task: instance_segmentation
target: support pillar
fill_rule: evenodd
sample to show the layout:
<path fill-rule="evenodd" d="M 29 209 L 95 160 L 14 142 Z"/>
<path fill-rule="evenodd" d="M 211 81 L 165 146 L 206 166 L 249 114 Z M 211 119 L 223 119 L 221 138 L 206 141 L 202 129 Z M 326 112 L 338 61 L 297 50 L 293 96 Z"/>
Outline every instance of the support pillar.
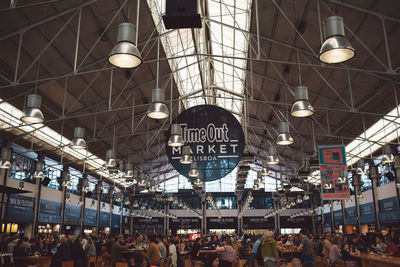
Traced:
<path fill-rule="evenodd" d="M 314 196 L 310 196 L 310 201 L 312 212 L 311 216 L 312 222 L 312 232 L 315 236 L 316 234 L 316 224 L 315 215 L 315 211 Z"/>
<path fill-rule="evenodd" d="M 123 197 L 120 204 L 120 229 L 119 233 L 121 234 L 123 233 L 122 228 L 123 230 L 123 215 L 124 201 L 124 197 Z"/>
<path fill-rule="evenodd" d="M 399 155 L 395 155 L 395 161 L 394 166 L 396 173 L 396 183 L 395 183 L 397 195 L 398 205 L 399 210 L 400 208 L 400 157 Z"/>
<path fill-rule="evenodd" d="M 241 237 L 243 230 L 243 215 L 239 217 L 238 218 L 237 231 L 238 235 L 240 235 Z M 238 198 L 237 199 L 237 206 L 238 214 L 241 214 L 243 202 L 242 199 L 242 197 Z"/>
<path fill-rule="evenodd" d="M 101 192 L 102 194 L 101 185 L 102 181 L 100 180 L 96 186 L 95 189 L 97 202 L 96 209 L 96 225 L 97 237 L 101 236 L 100 235 L 100 218 L 101 200 Z"/>
<path fill-rule="evenodd" d="M 35 196 L 34 211 L 34 219 L 32 227 L 32 237 L 36 237 L 38 229 L 38 220 L 40 209 L 41 188 L 41 179 L 35 179 L 36 192 Z"/>
<path fill-rule="evenodd" d="M 61 213 L 60 230 L 60 234 L 64 234 L 65 216 L 66 199 L 67 191 L 67 186 L 64 185 L 64 178 L 67 174 L 68 176 L 68 166 L 66 165 L 64 165 L 61 173 L 61 177 L 63 177 L 62 182 L 61 180 L 62 192 L 61 209 Z"/>
<path fill-rule="evenodd" d="M 87 177 L 85 174 L 83 177 L 84 178 L 80 180 L 81 182 L 80 192 L 82 203 L 81 201 L 81 206 L 80 223 L 80 234 L 83 235 L 84 233 L 84 216 L 86 204 L 86 198 L 85 193 L 83 180 L 88 178 Z"/>
<path fill-rule="evenodd" d="M 345 209 L 345 200 L 341 200 L 341 204 L 342 220 L 343 234 L 346 234 L 347 230 L 346 232 L 345 221 L 346 216 Z"/>
<path fill-rule="evenodd" d="M 205 196 L 205 193 L 202 193 L 201 198 L 201 208 L 202 212 L 201 231 L 202 235 L 205 235 L 207 232 L 207 227 L 206 222 L 207 218 L 206 214 L 207 210 L 207 204 Z"/>
<path fill-rule="evenodd" d="M 325 215 L 324 217 L 325 211 L 324 202 L 325 201 L 321 200 L 321 213 L 322 229 L 322 233 L 326 232 L 325 231 Z"/>
<path fill-rule="evenodd" d="M 333 205 L 333 201 L 331 199 L 330 201 L 330 209 L 331 225 L 331 233 L 334 234 L 335 232 L 334 217 Z"/>
<path fill-rule="evenodd" d="M 356 217 L 357 219 L 357 232 L 360 233 L 361 229 L 360 216 L 360 212 L 359 197 L 361 194 L 361 176 L 356 174 L 353 177 L 354 182 L 355 196 Z"/>
<path fill-rule="evenodd" d="M 376 166 L 371 163 L 370 164 L 369 169 L 370 173 L 370 177 L 372 185 L 372 195 L 374 207 L 375 219 L 375 231 L 377 231 L 379 232 L 381 228 L 380 226 L 379 215 L 379 205 L 377 196 L 378 176 L 378 171 Z"/>
<path fill-rule="evenodd" d="M 164 234 L 165 236 L 169 236 L 169 231 L 170 227 L 169 222 L 170 224 L 170 218 L 166 216 L 164 218 L 165 226 L 165 230 Z M 169 214 L 170 206 L 168 201 L 167 200 L 164 204 L 165 209 L 165 213 L 168 214 Z"/>
<path fill-rule="evenodd" d="M 133 215 L 134 205 L 134 201 L 132 201 L 131 204 L 129 219 L 130 221 L 130 235 L 133 235 L 133 222 L 134 218 Z"/>

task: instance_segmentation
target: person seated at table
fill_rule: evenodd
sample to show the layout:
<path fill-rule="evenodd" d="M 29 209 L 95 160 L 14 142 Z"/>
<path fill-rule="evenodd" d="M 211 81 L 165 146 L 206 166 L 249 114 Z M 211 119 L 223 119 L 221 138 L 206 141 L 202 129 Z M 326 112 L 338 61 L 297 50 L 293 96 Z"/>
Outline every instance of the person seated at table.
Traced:
<path fill-rule="evenodd" d="M 302 252 L 302 261 L 305 262 L 314 262 L 314 259 L 312 254 L 313 250 L 313 245 L 312 241 L 308 238 L 306 230 L 301 230 L 300 233 L 301 240 L 301 244 L 298 246 L 297 250 Z"/>
<path fill-rule="evenodd" d="M 395 238 L 389 237 L 388 238 L 388 246 L 386 248 L 386 255 L 396 257 L 400 257 L 399 241 L 394 239 Z"/>
<path fill-rule="evenodd" d="M 121 262 L 123 257 L 122 256 L 122 251 L 127 249 L 129 247 L 127 246 L 126 246 L 124 241 L 124 237 L 121 233 L 120 235 L 118 235 L 116 242 L 115 241 L 111 248 L 111 264 L 113 267 L 115 266 L 117 262 Z"/>
<path fill-rule="evenodd" d="M 214 235 L 210 238 L 212 239 L 207 243 L 207 247 L 211 247 L 212 246 L 217 247 L 221 245 L 221 244 L 216 235 Z"/>
<path fill-rule="evenodd" d="M 232 239 L 228 236 L 224 238 L 223 246 L 221 247 L 216 248 L 217 253 L 220 253 L 221 255 L 220 263 L 219 266 L 222 267 L 231 267 L 236 258 L 236 252 L 234 248 L 233 249 Z"/>
<path fill-rule="evenodd" d="M 28 254 L 31 254 L 40 253 L 40 249 L 37 245 L 36 239 L 32 238 L 31 238 L 27 244 L 26 246 L 26 250 Z"/>
<path fill-rule="evenodd" d="M 375 238 L 375 244 L 371 245 L 371 248 L 375 251 L 373 252 L 380 253 L 384 253 L 386 250 L 387 245 L 383 242 L 383 237 L 381 235 L 377 235 Z"/>
<path fill-rule="evenodd" d="M 157 235 L 156 239 L 156 243 L 159 249 L 161 256 L 161 258 L 162 262 L 166 262 L 167 258 L 167 250 L 165 244 L 163 243 L 163 239 L 162 235 Z"/>
<path fill-rule="evenodd" d="M 145 255 L 142 253 L 135 253 L 130 259 L 129 263 L 129 267 L 148 267 L 148 262 L 146 258 L 145 260 Z"/>
<path fill-rule="evenodd" d="M 209 267 L 216 267 L 221 266 L 220 263 L 218 255 L 215 253 L 207 253 L 207 256 L 205 258 L 205 262 L 204 266 Z"/>
<path fill-rule="evenodd" d="M 329 249 L 329 260 L 330 264 L 335 264 L 337 260 L 341 259 L 342 255 L 339 248 L 338 243 L 338 238 L 336 237 L 334 237 L 331 242 L 332 244 L 330 248 Z"/>
<path fill-rule="evenodd" d="M 21 240 L 18 240 L 13 250 L 13 256 L 15 261 L 15 265 L 19 267 L 26 267 L 29 265 L 29 261 L 25 260 L 27 259 L 20 260 L 22 259 L 15 259 L 15 257 L 26 257 L 27 255 L 26 251 L 25 250 L 25 245 L 24 241 L 20 239 Z"/>
<path fill-rule="evenodd" d="M 266 235 L 266 238 L 262 241 L 260 246 L 261 252 L 261 254 L 263 258 L 263 262 L 264 266 L 276 266 L 277 264 L 277 260 L 279 257 L 277 249 L 277 244 L 274 238 L 274 235 L 272 231 L 268 231 Z"/>
<path fill-rule="evenodd" d="M 150 242 L 147 249 L 146 255 L 149 261 L 149 264 L 152 265 L 156 266 L 160 266 L 161 260 L 161 254 L 159 249 L 157 245 L 156 244 L 156 239 L 154 235 L 150 235 L 148 238 Z"/>
<path fill-rule="evenodd" d="M 367 248 L 363 240 L 362 239 L 357 237 L 358 236 L 353 236 L 353 237 L 350 243 L 349 247 L 351 252 L 354 253 L 358 251 L 359 252 L 367 252 Z"/>

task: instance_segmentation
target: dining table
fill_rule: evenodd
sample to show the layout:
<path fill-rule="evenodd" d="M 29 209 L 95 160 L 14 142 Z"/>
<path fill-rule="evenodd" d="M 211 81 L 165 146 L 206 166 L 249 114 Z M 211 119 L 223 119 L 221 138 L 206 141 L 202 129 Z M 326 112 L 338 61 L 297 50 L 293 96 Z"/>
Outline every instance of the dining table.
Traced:
<path fill-rule="evenodd" d="M 19 261 L 34 262 L 36 267 L 48 267 L 50 266 L 52 261 L 52 257 L 50 256 L 42 256 L 36 255 L 38 256 L 29 256 L 17 257 L 13 257 L 13 260 L 14 262 Z"/>
<path fill-rule="evenodd" d="M 352 253 L 351 255 L 356 258 L 360 259 L 362 267 L 389 267 L 400 266 L 400 258 L 391 256 L 377 254 L 361 252 L 362 253 Z"/>

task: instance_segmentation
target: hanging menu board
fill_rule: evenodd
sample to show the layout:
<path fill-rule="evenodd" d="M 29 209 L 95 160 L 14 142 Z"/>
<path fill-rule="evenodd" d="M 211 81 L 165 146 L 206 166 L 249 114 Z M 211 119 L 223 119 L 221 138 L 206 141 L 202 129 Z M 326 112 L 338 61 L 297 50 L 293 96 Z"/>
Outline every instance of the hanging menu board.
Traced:
<path fill-rule="evenodd" d="M 7 212 L 7 221 L 12 223 L 16 222 L 25 223 L 29 223 L 33 222 L 34 218 L 34 206 L 35 200 L 34 198 L 22 195 L 10 195 L 9 200 L 9 204 Z"/>
<path fill-rule="evenodd" d="M 327 200 L 346 199 L 350 198 L 350 193 L 348 184 L 346 159 L 345 148 L 344 146 L 321 146 L 318 148 L 319 152 L 320 174 L 321 178 L 321 194 L 323 200 Z"/>

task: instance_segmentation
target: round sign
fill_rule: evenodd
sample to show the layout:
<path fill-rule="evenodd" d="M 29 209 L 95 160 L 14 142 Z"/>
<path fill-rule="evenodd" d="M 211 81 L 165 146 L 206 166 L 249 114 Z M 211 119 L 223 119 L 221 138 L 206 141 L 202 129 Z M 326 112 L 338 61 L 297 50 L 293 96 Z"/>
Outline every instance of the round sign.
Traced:
<path fill-rule="evenodd" d="M 244 146 L 244 135 L 242 127 L 238 120 L 228 111 L 220 107 L 212 105 L 200 105 L 188 109 L 178 115 L 175 122 L 181 126 L 181 133 L 186 145 L 190 146 L 192 159 L 196 162 L 203 181 L 213 181 L 224 177 L 232 171 L 238 164 L 243 154 Z M 168 158 L 175 169 L 184 176 L 190 178 L 188 175 L 190 168 L 190 164 L 181 164 L 180 160 L 182 153 L 182 147 L 171 147 L 166 144 L 166 150 Z M 171 132 L 169 128 L 167 142 Z"/>

